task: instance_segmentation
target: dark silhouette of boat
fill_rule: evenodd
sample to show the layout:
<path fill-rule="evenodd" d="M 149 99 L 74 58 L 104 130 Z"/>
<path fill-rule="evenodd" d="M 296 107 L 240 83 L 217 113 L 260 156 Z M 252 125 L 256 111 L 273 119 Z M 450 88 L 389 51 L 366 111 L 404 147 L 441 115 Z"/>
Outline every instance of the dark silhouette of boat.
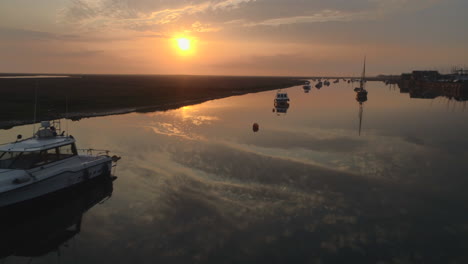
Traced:
<path fill-rule="evenodd" d="M 362 75 L 360 81 L 360 87 L 356 87 L 354 90 L 356 93 L 356 99 L 360 98 L 358 99 L 361 101 L 367 101 L 367 96 L 368 92 L 365 88 L 366 79 L 365 81 L 366 65 L 366 58 L 364 58 L 364 63 Z"/>
<path fill-rule="evenodd" d="M 33 257 L 39 257 L 54 251 L 58 251 L 62 245 L 66 244 L 71 239 L 81 231 L 82 218 L 85 213 L 97 204 L 111 197 L 113 190 L 113 182 L 117 177 L 103 175 L 73 187 L 64 192 L 57 192 L 34 200 L 13 205 L 0 210 L 0 218 L 3 224 L 0 228 L 0 260 L 10 256 L 29 257 L 31 262 Z"/>
<path fill-rule="evenodd" d="M 315 86 L 318 90 L 319 89 L 323 87 L 323 82 L 319 81 Z"/>
<path fill-rule="evenodd" d="M 356 93 L 355 99 L 359 104 L 359 115 L 358 113 L 359 119 L 359 128 L 358 133 L 360 137 L 361 134 L 362 123 L 363 115 L 363 103 L 367 101 L 368 99 L 367 97 L 368 93 L 365 87 L 366 80 L 365 76 L 366 70 L 366 58 L 364 58 L 364 63 L 362 75 L 360 81 L 360 87 L 356 87 L 354 90 Z"/>

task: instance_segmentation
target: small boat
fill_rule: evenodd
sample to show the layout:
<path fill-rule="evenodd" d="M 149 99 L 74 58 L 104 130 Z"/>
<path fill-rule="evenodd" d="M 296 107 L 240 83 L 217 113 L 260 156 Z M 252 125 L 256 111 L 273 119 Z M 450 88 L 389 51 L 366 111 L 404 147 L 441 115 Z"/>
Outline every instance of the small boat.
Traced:
<path fill-rule="evenodd" d="M 361 79 L 359 80 L 360 84 L 360 87 L 356 87 L 354 90 L 356 93 L 356 100 L 361 103 L 367 101 L 367 95 L 368 93 L 366 89 L 365 88 L 366 78 L 365 80 L 366 63 L 366 59 L 364 59 L 364 63 L 362 75 Z"/>
<path fill-rule="evenodd" d="M 88 151 L 87 155 L 78 155 L 74 137 L 66 135 L 60 131 L 59 121 L 43 121 L 38 131 L 30 138 L 22 140 L 19 134 L 16 142 L 11 143 L 0 146 L 0 207 L 7 206 L 34 199 L 52 193 L 63 190 L 74 185 L 88 180 L 101 175 L 110 175 L 113 164 L 120 158 L 116 156 L 110 157 L 107 150 L 92 156 L 92 150 Z"/>
<path fill-rule="evenodd" d="M 337 79 L 332 83 L 336 83 L 334 84 L 338 83 L 339 83 L 339 81 L 341 80 Z"/>
<path fill-rule="evenodd" d="M 290 100 L 287 93 L 285 92 L 281 92 L 281 90 L 279 90 L 276 95 L 276 98 L 274 100 L 274 104 L 275 106 L 280 105 L 288 105 Z"/>
<path fill-rule="evenodd" d="M 323 84 L 322 82 L 319 82 L 314 86 L 318 89 L 322 88 Z"/>
<path fill-rule="evenodd" d="M 330 86 L 330 84 L 329 80 L 327 80 L 322 83 L 326 86 Z"/>

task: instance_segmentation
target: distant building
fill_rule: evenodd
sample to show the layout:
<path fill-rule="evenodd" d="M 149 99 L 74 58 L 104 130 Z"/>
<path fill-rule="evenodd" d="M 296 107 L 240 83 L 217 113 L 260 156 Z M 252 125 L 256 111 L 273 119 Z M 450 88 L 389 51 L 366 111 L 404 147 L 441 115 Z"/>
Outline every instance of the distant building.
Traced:
<path fill-rule="evenodd" d="M 401 93 L 410 93 L 410 98 L 434 98 L 439 96 L 443 96 L 449 98 L 453 98 L 457 100 L 468 100 L 468 76 L 459 73 L 447 75 L 442 75 L 437 71 L 414 71 L 410 74 L 406 73 L 401 75 L 399 83 L 398 83 Z"/>
<path fill-rule="evenodd" d="M 413 71 L 412 74 L 412 79 L 416 81 L 435 81 L 439 79 L 440 79 L 441 76 L 439 72 L 437 71 Z"/>

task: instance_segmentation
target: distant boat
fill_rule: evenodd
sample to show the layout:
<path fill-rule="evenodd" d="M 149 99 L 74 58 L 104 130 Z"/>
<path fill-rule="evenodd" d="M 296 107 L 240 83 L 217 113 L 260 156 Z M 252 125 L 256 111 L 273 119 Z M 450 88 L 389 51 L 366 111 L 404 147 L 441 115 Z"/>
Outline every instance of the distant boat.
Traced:
<path fill-rule="evenodd" d="M 339 83 L 340 81 L 341 80 L 337 79 L 332 83 Z"/>
<path fill-rule="evenodd" d="M 329 80 L 327 80 L 323 82 L 323 85 L 328 86 L 330 86 L 330 84 Z"/>
<path fill-rule="evenodd" d="M 311 89 L 311 85 L 305 85 L 304 84 L 303 89 L 305 93 L 309 93 Z"/>
<path fill-rule="evenodd" d="M 357 100 L 361 103 L 367 101 L 367 96 L 368 92 L 365 88 L 366 79 L 365 81 L 366 63 L 366 58 L 364 58 L 364 63 L 362 75 L 360 81 L 360 87 L 356 87 L 354 90 L 356 93 L 356 100 Z"/>
<path fill-rule="evenodd" d="M 318 89 L 322 88 L 323 84 L 321 81 L 319 82 L 314 86 L 317 88 Z"/>
<path fill-rule="evenodd" d="M 286 92 L 282 92 L 279 89 L 274 100 L 274 102 L 275 106 L 280 105 L 288 105 L 290 100 L 287 93 Z"/>
<path fill-rule="evenodd" d="M 360 87 L 356 87 L 354 90 L 356 93 L 356 100 L 359 104 L 359 128 L 358 133 L 360 137 L 361 134 L 362 122 L 364 109 L 363 108 L 363 103 L 367 101 L 368 100 L 367 96 L 368 92 L 365 88 L 366 78 L 365 80 L 366 64 L 366 58 L 364 58 L 364 63 L 362 75 L 360 81 Z"/>

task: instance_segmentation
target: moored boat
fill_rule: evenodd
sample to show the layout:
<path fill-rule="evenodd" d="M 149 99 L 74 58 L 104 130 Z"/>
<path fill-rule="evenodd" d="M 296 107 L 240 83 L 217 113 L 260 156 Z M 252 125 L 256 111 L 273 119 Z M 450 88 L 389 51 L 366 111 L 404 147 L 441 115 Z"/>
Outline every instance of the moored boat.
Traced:
<path fill-rule="evenodd" d="M 365 88 L 366 78 L 365 80 L 366 63 L 366 59 L 364 59 L 364 63 L 362 75 L 360 81 L 360 87 L 356 87 L 354 90 L 356 93 L 356 100 L 361 103 L 367 101 L 367 95 L 368 93 L 366 89 Z"/>
<path fill-rule="evenodd" d="M 319 82 L 314 86 L 317 88 L 318 89 L 322 88 L 323 84 L 321 81 Z"/>
<path fill-rule="evenodd" d="M 277 93 L 275 98 L 274 101 L 275 106 L 280 105 L 288 105 L 290 100 L 287 93 L 280 90 Z"/>
<path fill-rule="evenodd" d="M 5 144 L 0 146 L 0 207 L 11 205 L 37 198 L 54 192 L 59 191 L 101 175 L 110 175 L 113 164 L 119 159 L 117 156 L 110 157 L 107 151 L 93 155 L 89 153 L 86 155 L 78 155 L 78 151 L 74 137 L 66 135 L 58 129 L 48 121 L 41 122 L 41 128 L 35 133 L 33 137 L 22 140 L 20 135 L 16 142 Z"/>

